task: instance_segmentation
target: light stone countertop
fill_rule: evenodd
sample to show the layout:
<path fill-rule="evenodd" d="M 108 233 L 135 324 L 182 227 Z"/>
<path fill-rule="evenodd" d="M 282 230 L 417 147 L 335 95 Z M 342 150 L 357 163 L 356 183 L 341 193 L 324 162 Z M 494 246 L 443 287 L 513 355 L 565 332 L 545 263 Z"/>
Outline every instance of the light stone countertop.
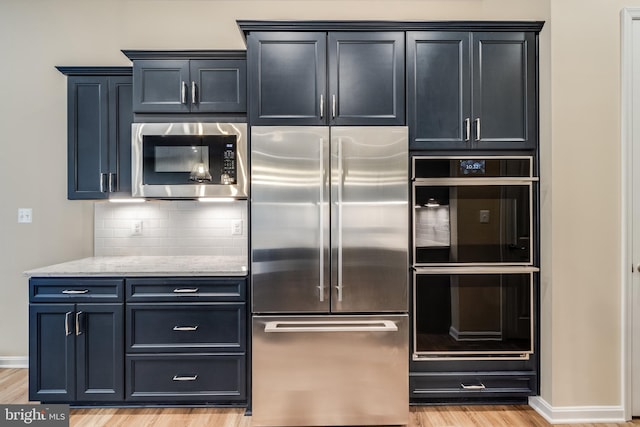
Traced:
<path fill-rule="evenodd" d="M 225 276 L 246 276 L 248 272 L 247 261 L 246 257 L 236 256 L 104 256 L 85 258 L 25 271 L 24 275 L 31 277 L 92 276 Z"/>

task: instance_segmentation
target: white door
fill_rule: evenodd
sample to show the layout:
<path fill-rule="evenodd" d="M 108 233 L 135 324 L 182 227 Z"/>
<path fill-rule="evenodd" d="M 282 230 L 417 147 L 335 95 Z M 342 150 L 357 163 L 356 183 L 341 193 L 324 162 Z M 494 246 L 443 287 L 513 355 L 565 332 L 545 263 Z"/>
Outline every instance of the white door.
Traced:
<path fill-rule="evenodd" d="M 628 203 L 630 207 L 630 230 L 631 243 L 626 247 L 630 247 L 632 265 L 628 267 L 631 272 L 630 280 L 626 281 L 630 289 L 625 290 L 626 297 L 630 299 L 627 303 L 630 313 L 630 341 L 631 359 L 630 363 L 631 371 L 631 416 L 640 416 L 640 14 L 636 17 L 634 12 L 634 19 L 630 21 L 631 31 L 628 35 L 630 44 L 630 60 L 627 64 L 628 78 L 625 85 L 623 82 L 623 98 L 627 95 L 624 91 L 631 91 L 630 103 L 625 106 L 631 109 L 626 115 L 623 110 L 623 117 L 627 117 L 630 122 L 626 128 L 628 134 L 626 150 L 631 162 L 625 163 L 628 170 L 627 179 L 631 180 Z"/>

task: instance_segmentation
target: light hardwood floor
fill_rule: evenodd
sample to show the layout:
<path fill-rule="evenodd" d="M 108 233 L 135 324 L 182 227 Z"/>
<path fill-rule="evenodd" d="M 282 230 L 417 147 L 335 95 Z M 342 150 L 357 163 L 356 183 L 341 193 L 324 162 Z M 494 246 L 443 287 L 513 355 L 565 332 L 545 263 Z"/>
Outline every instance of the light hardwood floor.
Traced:
<path fill-rule="evenodd" d="M 104 408 L 100 409 L 71 409 L 70 425 L 76 427 L 144 427 L 148 426 L 159 427 L 251 427 L 251 417 L 244 415 L 244 409 L 201 408 Z M 409 427 L 528 427 L 551 426 L 545 420 L 527 405 L 500 405 L 498 406 L 423 406 L 410 408 Z M 0 369 L 0 404 L 28 404 L 28 369 Z M 576 424 L 575 427 L 600 427 L 636 426 L 640 425 L 640 419 L 632 422 L 620 424 Z"/>

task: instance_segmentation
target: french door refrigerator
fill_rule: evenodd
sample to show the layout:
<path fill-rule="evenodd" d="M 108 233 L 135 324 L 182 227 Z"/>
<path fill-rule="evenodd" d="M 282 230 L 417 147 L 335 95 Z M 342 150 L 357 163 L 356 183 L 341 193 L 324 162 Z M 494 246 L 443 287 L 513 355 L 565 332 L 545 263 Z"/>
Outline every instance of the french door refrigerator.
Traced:
<path fill-rule="evenodd" d="M 251 268 L 252 290 L 252 424 L 258 426 L 392 425 L 408 423 L 408 139 L 406 127 L 251 127 Z"/>

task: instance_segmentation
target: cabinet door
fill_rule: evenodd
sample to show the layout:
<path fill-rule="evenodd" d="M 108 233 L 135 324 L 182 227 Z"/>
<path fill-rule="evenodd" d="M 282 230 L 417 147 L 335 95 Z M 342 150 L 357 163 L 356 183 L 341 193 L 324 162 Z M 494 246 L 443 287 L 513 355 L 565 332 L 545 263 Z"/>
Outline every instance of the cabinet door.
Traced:
<path fill-rule="evenodd" d="M 108 78 L 101 76 L 70 76 L 68 82 L 68 199 L 103 199 L 107 197 L 105 173 L 108 167 Z"/>
<path fill-rule="evenodd" d="M 521 148 L 535 148 L 537 139 L 536 84 L 536 59 L 534 34 L 522 32 L 511 33 L 480 32 L 472 34 L 473 56 L 473 99 L 474 139 L 477 148 L 498 148 L 502 149 Z"/>
<path fill-rule="evenodd" d="M 246 112 L 246 61 L 242 60 L 190 60 L 190 73 L 191 81 L 190 86 L 191 112 Z"/>
<path fill-rule="evenodd" d="M 108 188 L 110 192 L 116 192 L 131 196 L 131 125 L 133 121 L 132 100 L 132 78 L 128 76 L 109 77 L 109 165 Z"/>
<path fill-rule="evenodd" d="M 47 402 L 66 402 L 75 400 L 75 365 L 74 304 L 31 304 L 29 308 L 29 400 Z"/>
<path fill-rule="evenodd" d="M 76 336 L 77 392 L 76 401 L 122 401 L 124 397 L 124 341 L 123 318 L 123 304 L 78 304 L 74 316 L 77 322 L 75 330 Z"/>
<path fill-rule="evenodd" d="M 331 32 L 328 37 L 329 61 L 329 103 L 332 125 L 405 125 L 404 46 L 404 32 Z"/>
<path fill-rule="evenodd" d="M 134 83 L 133 108 L 134 113 L 151 113 L 158 112 L 177 113 L 190 111 L 189 76 L 189 60 L 135 60 L 133 66 L 133 79 Z"/>
<path fill-rule="evenodd" d="M 249 35 L 248 40 L 249 93 L 251 99 L 249 120 L 252 125 L 319 125 L 326 124 L 326 34 L 322 32 L 254 32 Z"/>
<path fill-rule="evenodd" d="M 446 149 L 469 148 L 471 143 L 470 57 L 468 32 L 407 32 L 407 75 L 408 121 L 410 136 L 410 145 L 412 149 Z"/>

